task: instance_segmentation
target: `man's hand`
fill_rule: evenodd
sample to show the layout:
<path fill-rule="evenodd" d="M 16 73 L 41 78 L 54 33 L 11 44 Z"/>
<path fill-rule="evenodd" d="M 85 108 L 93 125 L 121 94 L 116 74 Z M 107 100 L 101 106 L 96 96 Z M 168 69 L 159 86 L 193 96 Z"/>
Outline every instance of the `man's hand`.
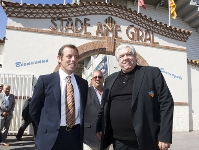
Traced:
<path fill-rule="evenodd" d="M 4 117 L 5 116 L 7 115 L 7 112 L 4 112 L 2 113 Z"/>
<path fill-rule="evenodd" d="M 160 150 L 168 150 L 169 147 L 170 149 L 170 143 L 167 143 L 159 141 L 158 145 Z"/>
<path fill-rule="evenodd" d="M 97 132 L 96 134 L 99 139 L 101 140 L 101 138 L 102 132 Z"/>

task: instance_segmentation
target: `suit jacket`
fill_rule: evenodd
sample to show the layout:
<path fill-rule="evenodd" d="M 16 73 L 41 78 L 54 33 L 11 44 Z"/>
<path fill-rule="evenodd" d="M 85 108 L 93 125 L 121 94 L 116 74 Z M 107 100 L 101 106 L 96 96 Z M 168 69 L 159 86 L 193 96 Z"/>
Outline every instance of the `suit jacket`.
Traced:
<path fill-rule="evenodd" d="M 9 94 L 8 101 L 9 99 L 9 105 L 7 109 L 5 106 L 5 97 L 4 99 L 5 94 L 3 93 L 4 92 L 0 93 L 0 119 L 4 119 L 4 116 L 1 114 L 4 112 L 8 112 L 10 115 L 7 116 L 7 119 L 12 119 L 13 115 L 13 111 L 15 106 L 15 98 L 13 94 Z"/>
<path fill-rule="evenodd" d="M 92 147 L 96 147 L 99 143 L 101 141 L 97 138 L 96 133 L 96 126 L 98 118 L 98 114 L 100 110 L 101 106 L 97 97 L 96 93 L 93 86 L 92 88 L 92 86 L 88 88 L 88 93 L 87 102 L 85 110 L 84 123 L 84 143 Z"/>
<path fill-rule="evenodd" d="M 22 116 L 24 119 L 25 120 L 32 120 L 29 112 L 29 105 L 31 101 L 31 96 L 30 98 L 26 99 L 23 104 L 22 112 Z"/>
<path fill-rule="evenodd" d="M 163 76 L 158 68 L 154 67 L 144 66 L 146 67 L 137 66 L 136 71 L 134 83 L 132 93 L 132 102 L 131 106 L 132 112 L 132 121 L 140 148 L 143 150 L 159 150 L 158 145 L 158 141 L 166 142 L 168 143 L 172 143 L 172 134 L 173 112 L 174 103 L 170 92 L 167 86 Z M 101 150 L 108 146 L 111 142 L 112 134 L 112 130 L 110 122 L 110 118 L 109 114 L 111 101 L 110 100 L 110 92 L 113 85 L 119 74 L 118 72 L 109 76 L 105 81 L 103 97 L 104 104 L 103 108 L 100 113 L 100 117 L 98 121 L 97 131 L 102 131 L 102 135 Z M 153 97 L 152 92 L 154 95 Z"/>
<path fill-rule="evenodd" d="M 40 150 L 51 150 L 57 138 L 59 129 L 60 128 L 61 112 L 61 98 L 60 79 L 59 72 L 54 73 L 48 75 L 44 75 L 39 77 L 36 85 L 34 91 L 30 105 L 29 110 L 31 117 L 35 123 L 38 127 L 38 129 L 35 144 L 36 142 L 36 147 Z M 81 141 L 83 144 L 83 119 L 84 111 L 87 99 L 88 85 L 87 81 L 75 75 L 76 81 L 79 89 L 80 95 L 80 125 Z"/>

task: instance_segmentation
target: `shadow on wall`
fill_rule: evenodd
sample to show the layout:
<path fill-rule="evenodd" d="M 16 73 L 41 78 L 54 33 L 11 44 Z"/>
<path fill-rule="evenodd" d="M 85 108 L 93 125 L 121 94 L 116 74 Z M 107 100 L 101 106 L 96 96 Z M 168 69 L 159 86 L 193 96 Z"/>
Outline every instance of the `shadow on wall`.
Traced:
<path fill-rule="evenodd" d="M 192 89 L 191 74 L 191 70 L 192 70 L 190 65 L 187 65 L 188 77 L 188 96 L 189 110 L 189 130 L 192 131 L 193 131 L 193 114 L 194 112 L 192 106 Z"/>

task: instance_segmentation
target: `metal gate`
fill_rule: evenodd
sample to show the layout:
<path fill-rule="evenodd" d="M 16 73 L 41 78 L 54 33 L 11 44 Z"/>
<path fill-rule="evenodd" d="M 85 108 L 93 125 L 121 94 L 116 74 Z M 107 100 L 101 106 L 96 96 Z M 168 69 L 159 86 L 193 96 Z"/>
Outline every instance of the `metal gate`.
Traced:
<path fill-rule="evenodd" d="M 15 95 L 15 103 L 16 101 L 15 108 L 13 114 L 13 118 L 11 121 L 10 127 L 9 130 L 9 135 L 15 135 L 18 131 L 18 130 L 22 123 L 21 116 L 22 109 L 23 103 L 24 100 L 31 96 L 33 84 L 33 75 L 23 74 L 16 74 L 0 73 L 0 83 L 6 84 L 11 86 L 11 90 L 10 93 Z M 24 134 L 30 135 L 30 126 L 25 130 Z"/>

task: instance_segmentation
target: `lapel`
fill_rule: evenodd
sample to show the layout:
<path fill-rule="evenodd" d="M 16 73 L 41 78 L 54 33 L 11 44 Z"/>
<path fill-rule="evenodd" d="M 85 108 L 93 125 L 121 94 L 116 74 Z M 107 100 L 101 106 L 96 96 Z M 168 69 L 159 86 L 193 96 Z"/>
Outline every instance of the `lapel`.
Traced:
<path fill-rule="evenodd" d="M 94 100 L 94 103 L 98 106 L 100 106 L 99 101 L 94 88 L 92 85 L 91 88 L 92 92 L 90 93 L 93 95 L 91 95 Z"/>
<path fill-rule="evenodd" d="M 9 104 L 8 106 L 9 108 L 12 102 L 11 94 L 9 94 L 8 98 Z"/>
<path fill-rule="evenodd" d="M 53 86 L 54 84 L 54 90 L 53 88 L 55 98 L 57 102 L 59 111 L 59 115 L 61 116 L 61 93 L 60 84 L 60 80 L 59 71 L 58 71 L 54 73 L 52 77 L 53 84 L 52 82 Z"/>
<path fill-rule="evenodd" d="M 143 69 L 141 68 L 143 67 L 137 66 L 136 69 L 135 77 L 134 82 L 132 94 L 132 103 L 131 108 L 134 104 L 139 91 L 142 84 L 143 78 L 145 73 Z"/>

